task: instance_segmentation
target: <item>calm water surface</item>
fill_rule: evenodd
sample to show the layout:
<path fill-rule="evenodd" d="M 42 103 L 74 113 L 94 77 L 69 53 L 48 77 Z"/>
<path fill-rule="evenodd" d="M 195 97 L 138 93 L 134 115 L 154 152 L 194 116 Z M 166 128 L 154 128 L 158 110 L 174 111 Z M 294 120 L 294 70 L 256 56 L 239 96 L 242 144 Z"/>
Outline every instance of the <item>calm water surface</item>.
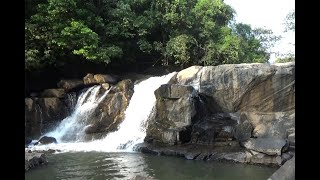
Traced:
<path fill-rule="evenodd" d="M 272 173 L 276 171 L 276 168 L 267 167 L 243 164 L 197 161 L 176 157 L 159 156 L 137 153 L 112 153 L 90 152 L 80 152 L 72 153 L 68 153 L 52 154 L 48 155 L 49 164 L 43 167 L 33 169 L 25 173 L 25 180 L 84 180 L 129 179 L 135 175 L 150 176 L 159 180 L 243 180 L 266 180 Z"/>

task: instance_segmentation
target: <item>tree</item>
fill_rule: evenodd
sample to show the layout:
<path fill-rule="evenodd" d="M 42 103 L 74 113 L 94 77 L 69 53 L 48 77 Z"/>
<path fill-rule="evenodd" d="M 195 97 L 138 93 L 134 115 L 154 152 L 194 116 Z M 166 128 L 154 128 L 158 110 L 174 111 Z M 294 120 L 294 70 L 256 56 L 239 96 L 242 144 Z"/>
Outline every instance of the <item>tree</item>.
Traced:
<path fill-rule="evenodd" d="M 294 32 L 295 30 L 295 11 L 291 11 L 293 12 L 288 13 L 285 19 L 284 26 L 285 24 L 285 32 L 292 31 Z"/>
<path fill-rule="evenodd" d="M 250 25 L 241 23 L 236 23 L 232 25 L 234 33 L 240 38 L 239 59 L 240 62 L 250 63 L 251 62 L 263 63 L 268 62 L 271 53 L 272 53 L 269 49 L 275 45 L 275 43 L 281 39 L 281 36 L 275 36 L 272 31 L 272 30 L 267 29 L 259 28 L 252 29 Z"/>
<path fill-rule="evenodd" d="M 28 70 L 67 63 L 69 59 L 82 59 L 88 61 L 106 64 L 110 66 L 117 65 L 128 65 L 149 63 L 149 66 L 156 64 L 165 66 L 170 65 L 188 66 L 193 65 L 216 65 L 228 63 L 255 62 L 265 62 L 269 54 L 268 49 L 274 40 L 271 32 L 263 29 L 252 29 L 239 24 L 235 31 L 229 25 L 234 15 L 235 11 L 221 0 L 97 0 L 38 0 L 34 1 L 26 0 L 25 47 L 25 63 Z"/>

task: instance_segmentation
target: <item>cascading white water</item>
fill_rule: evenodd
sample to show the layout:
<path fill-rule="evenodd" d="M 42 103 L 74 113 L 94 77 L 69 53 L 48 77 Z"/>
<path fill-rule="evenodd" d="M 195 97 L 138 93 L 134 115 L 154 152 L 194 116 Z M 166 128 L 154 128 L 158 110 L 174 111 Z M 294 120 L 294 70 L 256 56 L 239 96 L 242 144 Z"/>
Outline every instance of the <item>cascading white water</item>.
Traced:
<path fill-rule="evenodd" d="M 177 72 L 175 72 L 159 77 L 152 77 L 139 83 L 134 86 L 134 93 L 125 112 L 125 120 L 121 123 L 118 131 L 108 134 L 105 138 L 88 142 L 67 142 L 59 141 L 63 135 L 70 131 L 74 126 L 78 126 L 78 120 L 71 120 L 73 115 L 73 119 L 82 118 L 86 113 L 79 113 L 79 111 L 85 111 L 93 107 L 92 104 L 86 106 L 85 104 L 92 101 L 96 102 L 91 95 L 85 103 L 86 94 L 79 97 L 78 102 L 75 108 L 75 112 L 69 117 L 64 120 L 55 131 L 46 134 L 50 136 L 57 138 L 58 144 L 53 144 L 33 146 L 29 147 L 30 150 L 39 150 L 58 149 L 63 152 L 72 151 L 90 151 L 113 152 L 132 152 L 135 145 L 143 142 L 144 138 L 146 134 L 144 125 L 154 106 L 156 101 L 154 91 L 162 85 L 167 83 Z M 83 132 L 84 128 L 80 130 L 76 128 L 79 132 Z M 93 89 L 89 89 L 86 93 Z M 103 99 L 101 97 L 98 101 Z M 74 115 L 78 114 L 78 116 Z"/>
<path fill-rule="evenodd" d="M 104 98 L 108 93 L 110 91 L 106 91 L 100 98 L 99 95 L 99 91 L 101 87 L 102 86 L 93 86 L 86 91 L 84 92 L 80 95 L 76 105 L 75 104 L 74 110 L 71 115 L 65 118 L 54 130 L 50 132 L 45 134 L 45 136 L 55 137 L 58 142 L 76 142 L 83 141 L 84 133 L 84 128 L 88 119 L 91 115 L 94 110 L 98 105 Z"/>

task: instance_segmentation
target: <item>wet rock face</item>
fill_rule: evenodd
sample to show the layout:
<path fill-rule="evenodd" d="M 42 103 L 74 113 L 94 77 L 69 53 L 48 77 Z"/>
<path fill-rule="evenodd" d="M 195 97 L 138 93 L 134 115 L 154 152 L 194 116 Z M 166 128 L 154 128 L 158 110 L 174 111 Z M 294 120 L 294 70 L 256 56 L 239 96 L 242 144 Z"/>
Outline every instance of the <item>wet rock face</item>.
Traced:
<path fill-rule="evenodd" d="M 191 86 L 176 85 L 164 84 L 154 92 L 157 99 L 156 104 L 154 110 L 154 114 L 150 117 L 149 121 L 149 125 L 147 131 L 146 141 L 153 142 L 168 144 L 172 145 L 190 140 L 190 134 L 191 132 L 189 127 L 192 122 L 192 118 L 196 115 L 195 99 L 197 96 L 195 89 Z"/>

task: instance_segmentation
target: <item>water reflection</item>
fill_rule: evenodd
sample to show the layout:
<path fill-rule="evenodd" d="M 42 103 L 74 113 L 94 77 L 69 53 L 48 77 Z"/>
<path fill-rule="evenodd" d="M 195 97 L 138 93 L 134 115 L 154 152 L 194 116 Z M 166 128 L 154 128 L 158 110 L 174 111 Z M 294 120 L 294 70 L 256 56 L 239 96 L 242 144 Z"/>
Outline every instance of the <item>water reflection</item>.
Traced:
<path fill-rule="evenodd" d="M 91 152 L 78 152 L 74 153 L 69 153 L 53 154 L 48 157 L 50 163 L 45 167 L 34 169 L 25 173 L 25 179 L 28 180 L 58 180 L 62 179 L 75 180 L 116 180 L 129 179 L 136 175 L 150 176 L 160 180 L 201 180 L 211 179 L 218 180 L 227 180 L 231 179 L 244 180 L 248 180 L 252 179 L 257 180 L 267 179 L 276 169 L 272 168 L 240 164 L 220 163 L 186 160 L 182 158 L 148 155 L 137 153 L 113 153 Z"/>

